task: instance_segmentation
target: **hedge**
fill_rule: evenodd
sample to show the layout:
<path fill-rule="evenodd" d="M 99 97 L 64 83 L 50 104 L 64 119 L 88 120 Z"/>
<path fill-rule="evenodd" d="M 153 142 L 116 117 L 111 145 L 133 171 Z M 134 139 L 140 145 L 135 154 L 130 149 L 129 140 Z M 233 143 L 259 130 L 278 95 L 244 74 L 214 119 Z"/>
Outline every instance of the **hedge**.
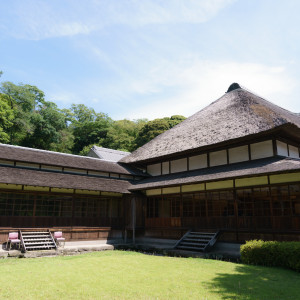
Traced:
<path fill-rule="evenodd" d="M 300 272 L 300 242 L 282 242 L 272 241 L 252 240 L 241 246 L 241 259 L 243 263 L 248 264 L 268 266 L 272 266 L 289 268 Z"/>

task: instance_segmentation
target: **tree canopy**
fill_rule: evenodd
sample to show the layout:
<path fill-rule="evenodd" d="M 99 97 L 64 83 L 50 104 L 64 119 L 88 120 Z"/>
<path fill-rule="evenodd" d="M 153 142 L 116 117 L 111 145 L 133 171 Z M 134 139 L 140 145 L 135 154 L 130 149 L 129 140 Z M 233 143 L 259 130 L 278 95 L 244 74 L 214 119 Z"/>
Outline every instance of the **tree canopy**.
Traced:
<path fill-rule="evenodd" d="M 35 86 L 27 84 L 17 84 L 7 81 L 0 84 L 0 142 L 47 150 L 86 155 L 92 146 L 96 145 L 113 149 L 131 152 L 148 142 L 156 136 L 173 127 L 184 120 L 185 116 L 177 115 L 149 121 L 147 119 L 129 120 L 113 120 L 106 114 L 102 112 L 97 112 L 93 109 L 83 104 L 72 104 L 70 108 L 66 109 L 59 109 L 55 102 L 46 101 L 44 92 Z M 2 73 L 0 70 L 0 78 Z"/>

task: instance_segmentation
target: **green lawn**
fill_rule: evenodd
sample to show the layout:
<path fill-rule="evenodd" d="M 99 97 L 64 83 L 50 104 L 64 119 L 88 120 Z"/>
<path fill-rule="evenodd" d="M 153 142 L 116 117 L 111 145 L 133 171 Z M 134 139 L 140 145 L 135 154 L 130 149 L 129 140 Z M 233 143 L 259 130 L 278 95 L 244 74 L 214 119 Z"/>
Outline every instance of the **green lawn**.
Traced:
<path fill-rule="evenodd" d="M 293 271 L 275 268 L 259 267 L 212 260 L 189 258 L 180 258 L 153 256 L 133 252 L 117 251 L 103 251 L 73 256 L 27 259 L 0 259 L 0 298 L 21 299 L 300 299 L 300 274 Z"/>

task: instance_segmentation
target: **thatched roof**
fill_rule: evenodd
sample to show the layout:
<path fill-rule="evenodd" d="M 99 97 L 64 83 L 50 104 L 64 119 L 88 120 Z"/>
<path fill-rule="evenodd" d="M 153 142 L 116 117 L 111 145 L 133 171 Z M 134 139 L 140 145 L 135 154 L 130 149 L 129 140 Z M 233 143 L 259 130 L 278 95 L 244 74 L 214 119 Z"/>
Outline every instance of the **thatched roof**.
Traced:
<path fill-rule="evenodd" d="M 292 124 L 300 129 L 300 118 L 298 114 L 290 112 L 260 97 L 245 89 L 241 88 L 238 85 L 232 86 L 228 92 L 220 98 L 208 106 L 171 129 L 161 134 L 149 142 L 121 160 L 121 162 L 132 163 L 142 162 L 177 154 L 183 154 L 187 152 L 196 150 L 211 145 L 215 146 L 226 141 L 233 141 L 247 136 L 269 131 L 277 127 L 287 124 Z"/>
<path fill-rule="evenodd" d="M 126 180 L 121 180 L 109 178 L 100 178 L 76 175 L 65 174 L 32 170 L 21 169 L 6 167 L 0 167 L 0 183 L 15 184 L 46 187 L 59 188 L 81 189 L 85 190 L 102 191 L 108 192 L 129 193 L 128 189 L 132 184 Z"/>
<path fill-rule="evenodd" d="M 92 170 L 115 173 L 124 174 L 129 174 L 134 175 L 143 176 L 143 173 L 136 169 L 129 167 L 123 165 L 115 162 L 107 161 L 96 158 L 82 156 L 49 151 L 30 148 L 3 144 L 0 144 L 0 159 L 4 159 L 9 160 L 49 165 L 65 167 L 82 169 L 87 170 Z"/>
<path fill-rule="evenodd" d="M 174 185 L 189 184 L 200 182 L 212 181 L 226 179 L 248 176 L 258 176 L 262 174 L 289 172 L 295 170 L 300 170 L 300 159 L 276 157 L 261 159 L 234 164 L 214 167 L 181 173 L 176 173 L 167 175 L 157 176 L 145 179 L 138 182 L 133 185 L 129 190 L 140 190 L 170 186 Z"/>

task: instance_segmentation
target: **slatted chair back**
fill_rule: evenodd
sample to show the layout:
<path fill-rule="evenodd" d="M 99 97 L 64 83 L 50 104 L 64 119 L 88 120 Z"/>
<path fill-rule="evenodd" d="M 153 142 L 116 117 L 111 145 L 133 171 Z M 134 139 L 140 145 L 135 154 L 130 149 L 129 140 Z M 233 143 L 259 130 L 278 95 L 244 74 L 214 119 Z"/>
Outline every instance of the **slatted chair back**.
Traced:
<path fill-rule="evenodd" d="M 54 237 L 55 239 L 60 238 L 62 238 L 62 232 L 60 231 L 56 231 L 58 232 L 54 232 Z"/>
<path fill-rule="evenodd" d="M 19 235 L 18 232 L 12 232 L 10 233 L 9 234 L 9 235 L 8 239 L 11 240 L 18 239 Z"/>

